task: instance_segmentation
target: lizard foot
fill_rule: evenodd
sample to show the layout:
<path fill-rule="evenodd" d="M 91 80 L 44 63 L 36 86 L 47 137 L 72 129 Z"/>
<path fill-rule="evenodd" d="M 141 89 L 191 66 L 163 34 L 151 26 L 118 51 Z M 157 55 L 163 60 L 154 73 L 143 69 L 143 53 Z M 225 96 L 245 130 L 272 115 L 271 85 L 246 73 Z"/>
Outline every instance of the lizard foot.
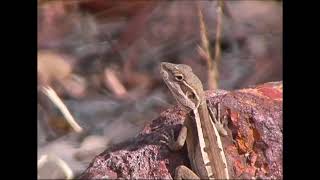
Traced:
<path fill-rule="evenodd" d="M 161 135 L 161 137 L 164 139 L 159 142 L 162 143 L 168 146 L 168 148 L 172 151 L 176 151 L 180 150 L 183 146 L 186 140 L 187 133 L 187 129 L 184 125 L 181 129 L 177 138 L 177 140 L 175 140 L 174 135 L 174 130 L 172 129 L 171 128 L 168 134 L 167 132 Z"/>
<path fill-rule="evenodd" d="M 217 106 L 217 110 L 216 108 L 212 109 L 212 108 L 208 106 L 209 111 L 209 115 L 210 114 L 212 119 L 213 119 L 215 125 L 220 134 L 224 136 L 227 136 L 228 134 L 225 128 L 224 127 L 227 122 L 226 116 L 223 116 L 223 120 L 222 121 L 220 110 L 220 105 L 218 102 Z"/>
<path fill-rule="evenodd" d="M 171 149 L 171 146 L 175 143 L 174 136 L 174 130 L 172 129 L 170 129 L 168 133 L 167 131 L 163 134 L 161 134 L 161 138 L 164 138 L 160 140 L 160 143 L 162 143 L 166 145 Z"/>

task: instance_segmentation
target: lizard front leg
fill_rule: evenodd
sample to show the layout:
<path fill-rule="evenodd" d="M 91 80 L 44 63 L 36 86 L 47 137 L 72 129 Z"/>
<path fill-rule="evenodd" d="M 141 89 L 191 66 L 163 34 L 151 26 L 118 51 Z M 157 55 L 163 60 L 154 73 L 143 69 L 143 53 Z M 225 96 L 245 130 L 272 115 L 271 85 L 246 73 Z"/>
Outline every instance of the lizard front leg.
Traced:
<path fill-rule="evenodd" d="M 174 140 L 174 133 L 173 129 L 171 129 L 170 134 L 164 134 L 161 136 L 165 138 L 164 142 L 162 139 L 161 142 L 167 145 L 171 151 L 177 151 L 181 149 L 185 143 L 186 142 L 187 134 L 187 127 L 185 126 L 183 126 L 180 131 L 178 136 L 177 140 Z M 200 179 L 192 170 L 187 167 L 183 165 L 179 165 L 175 170 L 175 178 L 173 179 Z"/>

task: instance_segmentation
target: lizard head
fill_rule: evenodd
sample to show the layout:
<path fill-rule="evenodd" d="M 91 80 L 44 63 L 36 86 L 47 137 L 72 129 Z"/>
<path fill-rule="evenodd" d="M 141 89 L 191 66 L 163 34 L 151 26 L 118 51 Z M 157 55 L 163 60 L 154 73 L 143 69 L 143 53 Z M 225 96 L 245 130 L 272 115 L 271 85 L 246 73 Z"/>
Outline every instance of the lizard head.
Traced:
<path fill-rule="evenodd" d="M 183 64 L 175 64 L 166 62 L 162 62 L 160 67 L 160 71 L 164 81 L 177 101 L 180 106 L 187 110 L 192 110 L 198 108 L 202 101 L 204 96 L 203 87 L 201 82 L 197 76 L 193 73 L 191 67 L 187 65 Z"/>

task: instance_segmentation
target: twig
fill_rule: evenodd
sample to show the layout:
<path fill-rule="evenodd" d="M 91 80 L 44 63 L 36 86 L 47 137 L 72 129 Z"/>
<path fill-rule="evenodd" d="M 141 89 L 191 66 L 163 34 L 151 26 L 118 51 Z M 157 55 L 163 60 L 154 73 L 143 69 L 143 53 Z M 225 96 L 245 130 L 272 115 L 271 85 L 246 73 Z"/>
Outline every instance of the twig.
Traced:
<path fill-rule="evenodd" d="M 127 95 L 127 91 L 126 89 L 119 79 L 116 75 L 114 71 L 108 68 L 106 68 L 104 72 L 104 82 L 105 86 L 107 86 L 115 95 L 119 97 L 123 97 Z"/>
<path fill-rule="evenodd" d="M 53 155 L 49 155 L 45 154 L 47 155 L 42 155 L 39 159 L 37 165 L 38 169 L 39 169 L 47 162 L 51 160 L 53 162 L 59 166 L 62 170 L 66 177 L 66 179 L 73 179 L 74 176 L 72 171 L 70 167 L 69 167 L 67 163 L 58 157 Z"/>
<path fill-rule="evenodd" d="M 55 104 L 64 116 L 67 121 L 74 130 L 74 131 L 79 133 L 83 131 L 83 130 L 78 124 L 73 117 L 66 106 L 58 96 L 53 89 L 50 86 L 44 87 L 45 86 L 41 87 L 41 91 L 46 95 L 47 95 L 50 100 Z"/>

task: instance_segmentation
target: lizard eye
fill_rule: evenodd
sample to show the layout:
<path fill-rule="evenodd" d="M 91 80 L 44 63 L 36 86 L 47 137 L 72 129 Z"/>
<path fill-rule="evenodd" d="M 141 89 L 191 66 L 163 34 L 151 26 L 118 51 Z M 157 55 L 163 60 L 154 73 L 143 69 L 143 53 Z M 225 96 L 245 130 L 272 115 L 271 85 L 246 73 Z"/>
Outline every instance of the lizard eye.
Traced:
<path fill-rule="evenodd" d="M 182 81 L 183 80 L 183 76 L 180 74 L 176 75 L 175 74 L 175 79 L 178 81 Z"/>

